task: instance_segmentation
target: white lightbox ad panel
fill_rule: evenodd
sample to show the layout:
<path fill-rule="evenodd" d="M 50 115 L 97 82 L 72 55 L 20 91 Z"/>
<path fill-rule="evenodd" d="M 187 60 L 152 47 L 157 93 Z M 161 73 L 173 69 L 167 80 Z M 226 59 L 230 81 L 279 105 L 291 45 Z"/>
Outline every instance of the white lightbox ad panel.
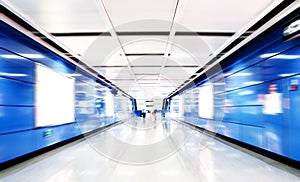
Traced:
<path fill-rule="evenodd" d="M 74 122 L 75 116 L 75 105 L 74 107 L 75 99 L 75 83 L 74 79 L 54 71 L 46 67 L 36 64 L 36 77 L 35 100 L 35 127 L 41 127 L 57 125 Z"/>
<path fill-rule="evenodd" d="M 199 88 L 199 117 L 203 118 L 212 119 L 213 119 L 214 113 L 214 96 L 213 92 L 214 92 L 213 88 L 213 84 L 211 83 L 209 83 Z"/>
<path fill-rule="evenodd" d="M 105 97 L 105 104 L 106 116 L 108 117 L 112 117 L 114 114 L 114 105 L 113 94 L 108 91 L 107 90 Z"/>

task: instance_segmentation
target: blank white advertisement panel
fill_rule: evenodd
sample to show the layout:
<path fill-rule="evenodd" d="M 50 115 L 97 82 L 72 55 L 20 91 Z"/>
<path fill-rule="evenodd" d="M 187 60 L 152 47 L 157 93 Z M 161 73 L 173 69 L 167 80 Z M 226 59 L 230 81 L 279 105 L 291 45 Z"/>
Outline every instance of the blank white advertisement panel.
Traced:
<path fill-rule="evenodd" d="M 36 65 L 36 77 L 35 100 L 35 126 L 40 127 L 58 125 L 67 123 L 74 122 L 75 114 L 75 109 L 74 105 L 75 101 L 75 83 L 74 79 L 54 71 L 46 67 L 40 65 Z"/>
<path fill-rule="evenodd" d="M 214 103 L 213 84 L 211 83 L 205 85 L 200 87 L 199 90 L 199 117 L 203 118 L 212 119 L 213 119 L 214 113 Z"/>

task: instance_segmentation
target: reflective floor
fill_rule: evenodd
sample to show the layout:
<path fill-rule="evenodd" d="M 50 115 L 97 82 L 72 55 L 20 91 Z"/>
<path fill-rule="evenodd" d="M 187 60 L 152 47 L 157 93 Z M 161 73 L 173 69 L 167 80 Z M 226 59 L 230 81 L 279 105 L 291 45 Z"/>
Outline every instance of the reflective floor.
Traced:
<path fill-rule="evenodd" d="M 146 119 L 138 118 L 131 120 L 97 134 L 85 138 L 39 156 L 0 172 L 0 181 L 31 181 L 29 182 L 39 181 L 52 182 L 57 181 L 61 182 L 70 181 L 106 181 L 113 182 L 120 181 L 124 182 L 171 181 L 211 181 L 215 182 L 220 181 L 226 181 L 230 182 L 239 181 L 260 181 L 267 182 L 300 181 L 300 172 L 296 170 L 281 164 L 266 162 L 259 157 L 232 147 L 188 127 L 173 121 L 147 116 Z"/>

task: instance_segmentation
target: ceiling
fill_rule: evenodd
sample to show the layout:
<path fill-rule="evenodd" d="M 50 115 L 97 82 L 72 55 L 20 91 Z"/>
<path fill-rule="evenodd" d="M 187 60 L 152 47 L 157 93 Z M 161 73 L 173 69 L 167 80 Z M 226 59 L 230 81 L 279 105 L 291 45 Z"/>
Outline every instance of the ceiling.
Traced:
<path fill-rule="evenodd" d="M 132 96 L 139 99 L 163 98 L 192 77 L 202 67 L 210 60 L 212 55 L 216 55 L 218 51 L 234 38 L 236 34 L 242 32 L 246 26 L 252 23 L 265 14 L 282 1 L 274 0 L 250 0 L 246 1 L 236 0 L 152 0 L 66 0 L 45 0 L 41 1 L 33 0 L 8 0 L 7 3 L 58 40 L 64 45 L 81 57 L 82 61 L 93 68 L 113 83 Z"/>

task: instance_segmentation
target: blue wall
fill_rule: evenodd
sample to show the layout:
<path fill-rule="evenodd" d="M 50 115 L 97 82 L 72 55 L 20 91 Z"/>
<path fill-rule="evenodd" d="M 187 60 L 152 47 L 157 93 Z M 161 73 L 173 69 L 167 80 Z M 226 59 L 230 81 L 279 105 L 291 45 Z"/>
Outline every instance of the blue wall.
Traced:
<path fill-rule="evenodd" d="M 299 140 L 300 134 L 300 114 L 299 110 L 300 106 L 300 87 L 297 88 L 300 81 L 300 37 L 285 42 L 282 35 L 283 27 L 296 18 L 295 14 L 291 14 L 265 32 L 238 52 L 225 59 L 221 64 L 223 69 L 222 72 L 217 72 L 211 77 L 205 80 L 200 78 L 196 79 L 196 86 L 180 93 L 179 96 L 182 97 L 190 90 L 196 89 L 204 83 L 209 81 L 218 83 L 218 78 L 224 76 L 225 86 L 223 91 L 215 85 L 215 91 L 220 91 L 214 94 L 214 119 L 199 118 L 198 113 L 184 113 L 183 118 L 186 122 L 192 123 L 206 129 L 220 134 L 261 148 L 292 159 L 300 162 L 300 144 Z M 274 93 L 278 96 L 280 103 L 280 110 L 269 112 L 267 109 L 267 98 Z M 275 106 L 277 101 L 270 102 Z M 275 92 L 270 89 L 277 87 Z"/>
<path fill-rule="evenodd" d="M 103 98 L 107 94 L 112 94 L 105 83 L 93 77 L 65 60 L 6 24 L 3 22 L 0 23 L 0 163 L 2 163 L 20 156 L 65 140 L 108 125 L 120 120 L 114 116 L 107 116 L 105 113 L 105 103 L 99 106 L 96 102 L 96 98 Z M 63 73 L 79 73 L 83 76 L 75 76 L 76 94 L 75 122 L 61 125 L 38 128 L 35 127 L 35 71 L 36 63 L 42 64 L 56 71 Z M 90 101 L 91 105 L 87 108 L 83 108 L 81 101 Z M 119 94 L 118 98 L 129 99 Z M 124 106 L 133 109 L 131 104 Z M 84 90 L 87 87 L 91 87 L 89 91 Z M 89 112 L 81 112 L 89 108 Z M 95 95 L 93 98 L 89 95 Z M 86 92 L 92 92 L 91 94 Z"/>

